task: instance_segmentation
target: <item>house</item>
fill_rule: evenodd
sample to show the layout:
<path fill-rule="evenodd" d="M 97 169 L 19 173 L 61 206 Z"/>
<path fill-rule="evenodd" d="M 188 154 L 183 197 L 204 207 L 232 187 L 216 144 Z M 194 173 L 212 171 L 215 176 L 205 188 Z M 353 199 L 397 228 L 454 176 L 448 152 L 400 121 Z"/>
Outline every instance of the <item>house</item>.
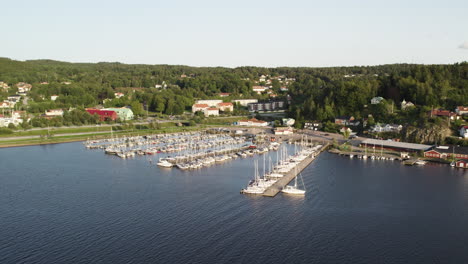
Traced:
<path fill-rule="evenodd" d="M 468 126 L 462 126 L 460 129 L 460 136 L 464 138 L 468 138 Z"/>
<path fill-rule="evenodd" d="M 17 88 L 18 88 L 18 92 L 23 93 L 30 91 L 32 89 L 32 85 L 24 82 L 20 82 L 16 84 Z"/>
<path fill-rule="evenodd" d="M 440 117 L 447 117 L 451 120 L 456 120 L 460 119 L 460 116 L 459 116 L 455 113 L 448 110 L 436 109 L 434 109 L 430 111 L 429 114 L 431 117 L 437 116 Z"/>
<path fill-rule="evenodd" d="M 340 133 L 344 133 L 343 134 L 347 132 L 347 133 L 351 134 L 353 131 L 349 128 L 345 126 L 346 127 L 342 127 L 340 130 Z"/>
<path fill-rule="evenodd" d="M 265 82 L 267 77 L 268 76 L 262 75 L 259 77 L 259 82 Z"/>
<path fill-rule="evenodd" d="M 45 113 L 45 117 L 54 117 L 63 116 L 64 112 L 63 109 L 53 109 L 49 110 L 46 110 Z"/>
<path fill-rule="evenodd" d="M 288 88 L 286 87 L 280 87 L 280 91 L 283 92 L 287 92 L 288 90 Z"/>
<path fill-rule="evenodd" d="M 0 89 L 6 91 L 8 91 L 10 87 L 8 84 L 2 81 L 1 83 L 0 81 Z"/>
<path fill-rule="evenodd" d="M 223 102 L 223 100 L 198 100 L 194 103 L 197 104 L 206 104 L 210 107 L 216 107 L 218 104 Z"/>
<path fill-rule="evenodd" d="M 50 83 L 46 82 L 40 82 L 41 85 L 48 85 Z"/>
<path fill-rule="evenodd" d="M 197 103 L 193 105 L 192 106 L 192 113 L 196 113 L 194 112 L 200 111 L 204 112 L 205 110 L 205 109 L 209 108 L 209 105 L 207 104 L 201 104 Z"/>
<path fill-rule="evenodd" d="M 60 83 L 67 85 L 71 84 L 71 82 L 67 81 L 65 81 Z"/>
<path fill-rule="evenodd" d="M 385 99 L 382 97 L 375 97 L 371 99 L 371 104 L 378 104 L 383 100 Z"/>
<path fill-rule="evenodd" d="M 275 127 L 274 130 L 274 134 L 277 135 L 289 135 L 293 134 L 293 128 L 289 127 Z"/>
<path fill-rule="evenodd" d="M 377 124 L 371 128 L 371 131 L 374 132 L 398 132 L 402 130 L 402 125 L 394 124 L 384 124 L 386 125 L 380 124 L 379 123 Z"/>
<path fill-rule="evenodd" d="M 408 101 L 408 102 L 405 100 L 404 99 L 401 103 L 401 108 L 402 110 L 406 110 L 407 109 L 415 106 L 412 102 Z"/>
<path fill-rule="evenodd" d="M 12 95 L 7 97 L 10 102 L 18 103 L 21 99 L 21 95 Z"/>
<path fill-rule="evenodd" d="M 468 168 L 468 159 L 460 159 L 462 160 L 457 160 L 455 163 L 455 167 L 460 168 Z"/>
<path fill-rule="evenodd" d="M 293 126 L 295 123 L 295 119 L 291 118 L 283 118 L 282 121 L 283 125 L 288 126 Z"/>
<path fill-rule="evenodd" d="M 269 124 L 267 123 L 269 122 L 258 120 L 255 118 L 251 118 L 253 119 L 243 120 L 239 120 L 237 123 L 237 125 L 242 126 L 254 126 L 265 127 Z"/>
<path fill-rule="evenodd" d="M 16 116 L 8 117 L 1 116 L 0 119 L 0 127 L 8 127 L 10 123 L 16 126 L 22 123 L 23 123 L 23 119 L 19 117 Z"/>
<path fill-rule="evenodd" d="M 118 118 L 117 113 L 114 111 L 107 110 L 103 110 L 92 108 L 89 108 L 85 109 L 89 114 L 94 115 L 98 115 L 101 122 L 102 121 L 110 121 L 108 120 L 114 121 Z"/>
<path fill-rule="evenodd" d="M 210 107 L 204 110 L 204 114 L 206 117 L 211 116 L 218 116 L 219 114 L 219 110 L 218 108 Z"/>
<path fill-rule="evenodd" d="M 56 95 L 53 95 L 50 97 L 52 101 L 54 101 L 60 96 Z"/>
<path fill-rule="evenodd" d="M 124 94 L 120 92 L 116 92 L 115 94 L 114 92 L 115 98 L 117 98 L 118 99 L 124 96 Z"/>
<path fill-rule="evenodd" d="M 246 107 L 249 105 L 247 104 L 254 103 L 258 103 L 258 99 L 235 99 L 237 100 L 233 100 L 232 102 L 237 103 L 242 106 Z"/>
<path fill-rule="evenodd" d="M 358 125 L 359 125 L 360 122 L 359 121 L 355 121 L 355 118 L 352 116 L 338 116 L 340 117 L 335 117 L 335 124 L 346 126 L 353 125 L 353 126 Z"/>
<path fill-rule="evenodd" d="M 260 94 L 264 92 L 268 89 L 268 87 L 262 86 L 254 86 L 253 85 L 252 90 L 258 94 Z"/>
<path fill-rule="evenodd" d="M 229 102 L 225 102 L 221 103 L 218 103 L 217 106 L 219 109 L 219 110 L 225 112 L 223 111 L 228 111 L 232 112 L 234 109 L 233 104 Z"/>
<path fill-rule="evenodd" d="M 313 122 L 305 122 L 304 125 L 304 129 L 308 129 L 316 131 L 320 129 L 322 127 L 322 123 L 317 121 Z"/>
<path fill-rule="evenodd" d="M 8 108 L 12 108 L 10 103 L 8 102 L 0 102 L 0 108 L 4 108 L 2 109 Z"/>
<path fill-rule="evenodd" d="M 455 111 L 457 114 L 458 115 L 463 115 L 468 114 L 468 107 L 462 106 L 458 106 Z"/>
<path fill-rule="evenodd" d="M 461 159 L 468 159 L 468 147 L 445 146 L 439 146 L 437 147 L 432 149 L 424 152 L 424 157 L 433 158 L 446 159 L 450 158 Z"/>
<path fill-rule="evenodd" d="M 123 121 L 132 120 L 134 119 L 134 115 L 133 111 L 129 108 L 123 107 L 117 108 L 105 108 L 101 110 L 115 111 L 117 113 L 117 117 L 121 120 Z"/>
<path fill-rule="evenodd" d="M 219 93 L 219 96 L 222 97 L 229 97 L 230 95 L 230 93 Z"/>

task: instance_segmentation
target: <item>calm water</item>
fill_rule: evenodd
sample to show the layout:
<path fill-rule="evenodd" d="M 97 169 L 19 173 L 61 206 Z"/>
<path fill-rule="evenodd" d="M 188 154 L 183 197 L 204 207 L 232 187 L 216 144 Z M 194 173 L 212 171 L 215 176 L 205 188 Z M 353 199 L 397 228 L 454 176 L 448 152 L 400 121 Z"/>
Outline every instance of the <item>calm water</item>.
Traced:
<path fill-rule="evenodd" d="M 274 198 L 252 197 L 238 194 L 253 174 L 251 158 L 230 162 L 223 165 L 197 171 L 161 170 L 149 164 L 146 157 L 125 160 L 96 151 L 85 150 L 80 143 L 0 149 L 0 263 L 338 263 L 468 263 L 468 172 L 443 166 L 408 167 L 396 162 L 351 160 L 346 158 L 324 153 L 302 173 L 308 192 L 305 197 L 291 197 L 280 195 Z"/>

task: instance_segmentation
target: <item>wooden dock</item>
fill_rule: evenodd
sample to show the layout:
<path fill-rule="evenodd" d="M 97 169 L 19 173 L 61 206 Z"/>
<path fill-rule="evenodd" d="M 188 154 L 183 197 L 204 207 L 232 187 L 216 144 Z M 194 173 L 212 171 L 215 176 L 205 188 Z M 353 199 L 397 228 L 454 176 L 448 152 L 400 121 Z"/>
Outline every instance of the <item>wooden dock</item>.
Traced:
<path fill-rule="evenodd" d="M 268 187 L 262 195 L 265 196 L 269 197 L 273 197 L 277 195 L 280 191 L 296 177 L 296 175 L 303 171 L 319 154 L 329 146 L 328 142 L 317 152 L 314 154 L 312 154 L 297 165 L 297 170 L 293 169 L 286 174 L 282 177 L 275 183 L 272 186 Z"/>

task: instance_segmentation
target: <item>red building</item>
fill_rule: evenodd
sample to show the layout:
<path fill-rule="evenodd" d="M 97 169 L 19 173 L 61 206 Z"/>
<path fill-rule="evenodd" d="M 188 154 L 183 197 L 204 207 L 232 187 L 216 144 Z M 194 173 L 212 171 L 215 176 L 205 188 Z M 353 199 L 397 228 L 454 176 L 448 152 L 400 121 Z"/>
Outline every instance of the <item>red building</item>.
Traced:
<path fill-rule="evenodd" d="M 100 121 L 106 121 L 110 120 L 113 121 L 117 119 L 117 113 L 114 111 L 109 110 L 91 109 L 86 109 L 87 112 L 92 115 L 98 115 L 100 119 Z"/>
<path fill-rule="evenodd" d="M 468 170 L 468 159 L 464 159 L 456 161 L 456 163 L 455 167 L 460 168 L 467 168 Z"/>
<path fill-rule="evenodd" d="M 466 147 L 444 146 L 440 146 L 430 150 L 424 152 L 424 157 L 431 158 L 436 158 L 445 159 L 449 158 L 462 159 L 467 159 L 468 157 L 468 148 Z"/>

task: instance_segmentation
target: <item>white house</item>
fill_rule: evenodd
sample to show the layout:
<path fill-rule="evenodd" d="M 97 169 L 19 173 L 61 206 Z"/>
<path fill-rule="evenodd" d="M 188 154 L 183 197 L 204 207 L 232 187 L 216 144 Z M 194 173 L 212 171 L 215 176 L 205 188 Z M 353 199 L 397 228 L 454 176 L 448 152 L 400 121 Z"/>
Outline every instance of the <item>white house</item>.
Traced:
<path fill-rule="evenodd" d="M 280 91 L 283 92 L 287 92 L 289 89 L 286 87 L 280 87 Z"/>
<path fill-rule="evenodd" d="M 384 124 L 386 125 L 381 124 L 377 124 L 370 130 L 373 132 L 398 132 L 402 130 L 402 125 L 394 124 Z"/>
<path fill-rule="evenodd" d="M 206 117 L 211 116 L 218 116 L 219 114 L 219 110 L 218 108 L 210 107 L 204 110 L 204 114 Z"/>
<path fill-rule="evenodd" d="M 382 97 L 375 97 L 371 99 L 371 104 L 378 104 L 383 100 L 385 99 Z"/>
<path fill-rule="evenodd" d="M 255 93 L 260 94 L 264 92 L 268 89 L 268 87 L 262 86 L 253 86 L 252 88 L 254 92 L 257 92 Z"/>
<path fill-rule="evenodd" d="M 462 106 L 458 106 L 455 111 L 457 111 L 455 112 L 459 115 L 463 115 L 468 114 L 468 107 Z"/>
<path fill-rule="evenodd" d="M 237 123 L 237 125 L 242 126 L 254 126 L 265 127 L 269 124 L 267 123 L 269 122 L 258 120 L 255 118 L 251 118 L 253 119 L 243 120 L 239 120 Z"/>
<path fill-rule="evenodd" d="M 464 138 L 468 138 L 468 126 L 462 126 L 460 129 L 460 136 Z"/>
<path fill-rule="evenodd" d="M 221 100 L 198 100 L 194 103 L 197 104 L 206 104 L 210 107 L 216 107 L 218 104 L 224 102 Z"/>
<path fill-rule="evenodd" d="M 197 103 L 192 106 L 192 113 L 194 113 L 198 111 L 200 111 L 204 112 L 205 110 L 206 109 L 210 107 L 208 106 L 210 105 L 206 104 Z"/>
<path fill-rule="evenodd" d="M 52 110 L 47 110 L 45 111 L 45 115 L 48 117 L 52 117 L 63 116 L 64 112 L 63 109 L 50 109 Z"/>
<path fill-rule="evenodd" d="M 11 108 L 10 103 L 8 102 L 0 102 L 0 108 L 4 108 L 3 109 L 7 108 Z"/>
<path fill-rule="evenodd" d="M 274 130 L 274 134 L 277 135 L 288 135 L 293 134 L 293 128 L 289 127 L 276 127 Z"/>
<path fill-rule="evenodd" d="M 239 103 L 239 105 L 244 106 L 248 106 L 248 104 L 253 103 L 258 103 L 258 99 L 237 99 L 232 101 L 235 103 Z"/>
<path fill-rule="evenodd" d="M 217 106 L 218 107 L 220 111 L 231 111 L 232 113 L 233 109 L 234 111 L 233 104 L 229 102 L 221 102 L 223 103 L 218 103 Z"/>
<path fill-rule="evenodd" d="M 52 101 L 54 101 L 60 96 L 56 95 L 52 95 L 51 98 Z"/>
<path fill-rule="evenodd" d="M 405 100 L 404 99 L 401 103 L 401 109 L 403 110 L 407 109 L 411 107 L 414 107 L 414 104 L 412 102 L 408 101 L 408 102 Z"/>
<path fill-rule="evenodd" d="M 291 118 L 284 118 L 282 119 L 283 125 L 288 126 L 293 126 L 295 123 L 295 119 Z"/>
<path fill-rule="evenodd" d="M 115 98 L 119 99 L 117 98 L 120 98 L 124 96 L 124 94 L 120 92 L 118 92 L 114 93 L 115 97 Z"/>
<path fill-rule="evenodd" d="M 351 134 L 352 132 L 352 130 L 348 127 L 343 127 L 340 129 L 340 133 L 344 133 L 347 132 Z"/>
<path fill-rule="evenodd" d="M 16 103 L 20 101 L 21 97 L 20 95 L 12 95 L 7 97 L 10 102 L 12 102 Z"/>
<path fill-rule="evenodd" d="M 2 81 L 1 83 L 0 81 L 0 89 L 5 90 L 3 91 L 8 91 L 10 87 L 8 84 Z"/>

